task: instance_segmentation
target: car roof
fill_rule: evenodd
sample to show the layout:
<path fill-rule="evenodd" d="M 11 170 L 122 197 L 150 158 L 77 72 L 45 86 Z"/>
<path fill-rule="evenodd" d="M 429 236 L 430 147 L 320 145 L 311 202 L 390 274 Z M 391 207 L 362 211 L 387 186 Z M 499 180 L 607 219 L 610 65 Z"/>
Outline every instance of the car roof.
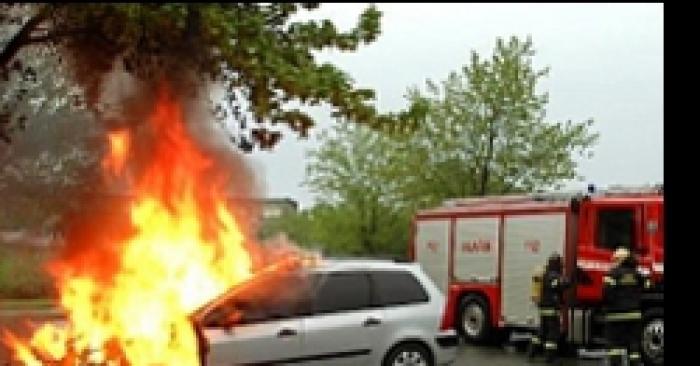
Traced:
<path fill-rule="evenodd" d="M 312 265 L 301 267 L 308 273 L 318 273 L 323 274 L 332 272 L 355 271 L 405 270 L 414 272 L 420 268 L 418 262 L 399 262 L 390 260 L 374 259 L 364 259 L 360 258 L 346 259 L 323 258 Z M 260 276 L 253 276 L 252 278 L 242 283 L 230 288 L 216 298 L 203 305 L 191 313 L 192 319 L 198 319 L 206 314 L 212 307 L 228 298 L 235 295 L 240 289 L 248 284 L 252 284 L 260 280 Z"/>
<path fill-rule="evenodd" d="M 313 272 L 334 272 L 341 271 L 364 270 L 413 270 L 418 267 L 418 263 L 412 262 L 399 262 L 390 260 L 374 259 L 364 259 L 360 258 L 352 259 L 344 259 L 329 258 L 323 259 L 319 263 L 310 270 Z"/>

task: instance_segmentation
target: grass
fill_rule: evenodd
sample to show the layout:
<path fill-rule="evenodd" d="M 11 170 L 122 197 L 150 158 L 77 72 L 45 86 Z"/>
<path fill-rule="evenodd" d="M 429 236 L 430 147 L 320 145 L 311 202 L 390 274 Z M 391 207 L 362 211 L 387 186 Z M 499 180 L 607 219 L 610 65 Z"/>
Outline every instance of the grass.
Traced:
<path fill-rule="evenodd" d="M 4 309 L 10 306 L 28 306 L 34 308 L 46 307 L 47 299 L 55 298 L 55 290 L 51 279 L 44 269 L 44 264 L 51 257 L 52 253 L 45 249 L 0 246 L 0 308 Z"/>
<path fill-rule="evenodd" d="M 41 310 L 54 308 L 56 304 L 55 300 L 47 298 L 42 299 L 0 299 L 0 311 L 5 310 Z"/>

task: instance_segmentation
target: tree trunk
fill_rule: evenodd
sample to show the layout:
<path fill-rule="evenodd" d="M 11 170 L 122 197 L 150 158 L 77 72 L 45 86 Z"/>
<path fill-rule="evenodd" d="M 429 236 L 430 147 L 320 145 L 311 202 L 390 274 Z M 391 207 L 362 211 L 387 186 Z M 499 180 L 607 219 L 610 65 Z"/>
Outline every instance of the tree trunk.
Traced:
<path fill-rule="evenodd" d="M 358 210 L 360 215 L 359 224 L 360 243 L 364 251 L 370 253 L 372 248 L 371 241 L 369 237 L 369 232 L 367 222 L 367 215 L 365 201 L 363 197 L 359 201 Z"/>
<path fill-rule="evenodd" d="M 378 227 L 377 223 L 378 219 L 377 210 L 378 210 L 377 203 L 377 199 L 375 199 L 370 202 L 371 207 L 370 214 L 369 230 L 368 237 L 368 243 L 370 250 L 370 254 L 374 254 L 376 250 L 374 240 Z"/>
<path fill-rule="evenodd" d="M 481 183 L 479 195 L 484 197 L 488 191 L 487 186 L 489 181 L 490 169 L 490 164 L 493 157 L 493 147 L 495 138 L 495 134 L 494 127 L 496 118 L 497 118 L 495 113 L 489 123 L 489 139 L 487 149 L 487 154 L 482 166 Z"/>

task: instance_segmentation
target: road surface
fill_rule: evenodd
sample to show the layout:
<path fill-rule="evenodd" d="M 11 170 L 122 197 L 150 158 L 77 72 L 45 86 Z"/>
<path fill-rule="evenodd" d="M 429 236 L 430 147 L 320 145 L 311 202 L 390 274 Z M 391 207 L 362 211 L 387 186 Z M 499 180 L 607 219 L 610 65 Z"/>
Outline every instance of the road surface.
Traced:
<path fill-rule="evenodd" d="M 545 365 L 541 358 L 529 363 L 524 352 L 518 352 L 515 347 L 505 346 L 477 346 L 461 344 L 459 347 L 458 356 L 455 366 L 519 366 L 533 364 Z M 51 320 L 59 319 L 61 316 L 54 312 L 48 311 L 0 311 L 0 329 L 8 329 L 22 336 L 27 336 L 28 331 L 24 324 L 28 319 L 35 324 Z M 601 360 L 580 360 L 573 357 L 569 357 L 561 360 L 559 366 L 595 366 L 602 365 Z M 10 363 L 10 354 L 8 349 L 0 341 L 0 366 L 15 365 L 17 363 Z"/>

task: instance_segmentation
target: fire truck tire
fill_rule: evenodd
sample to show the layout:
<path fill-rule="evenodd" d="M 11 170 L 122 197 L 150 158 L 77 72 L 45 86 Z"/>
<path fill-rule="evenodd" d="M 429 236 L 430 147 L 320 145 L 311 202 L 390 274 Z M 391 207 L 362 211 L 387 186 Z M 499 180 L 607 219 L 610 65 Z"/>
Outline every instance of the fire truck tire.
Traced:
<path fill-rule="evenodd" d="M 644 313 L 642 324 L 641 347 L 641 353 L 644 360 L 644 365 L 655 366 L 662 366 L 664 363 L 664 339 L 663 335 L 664 329 L 664 313 L 663 308 L 651 308 Z"/>
<path fill-rule="evenodd" d="M 457 320 L 457 329 L 466 341 L 474 343 L 483 343 L 491 339 L 492 329 L 490 321 L 490 311 L 487 301 L 481 296 L 473 294 L 463 298 L 458 309 Z"/>

